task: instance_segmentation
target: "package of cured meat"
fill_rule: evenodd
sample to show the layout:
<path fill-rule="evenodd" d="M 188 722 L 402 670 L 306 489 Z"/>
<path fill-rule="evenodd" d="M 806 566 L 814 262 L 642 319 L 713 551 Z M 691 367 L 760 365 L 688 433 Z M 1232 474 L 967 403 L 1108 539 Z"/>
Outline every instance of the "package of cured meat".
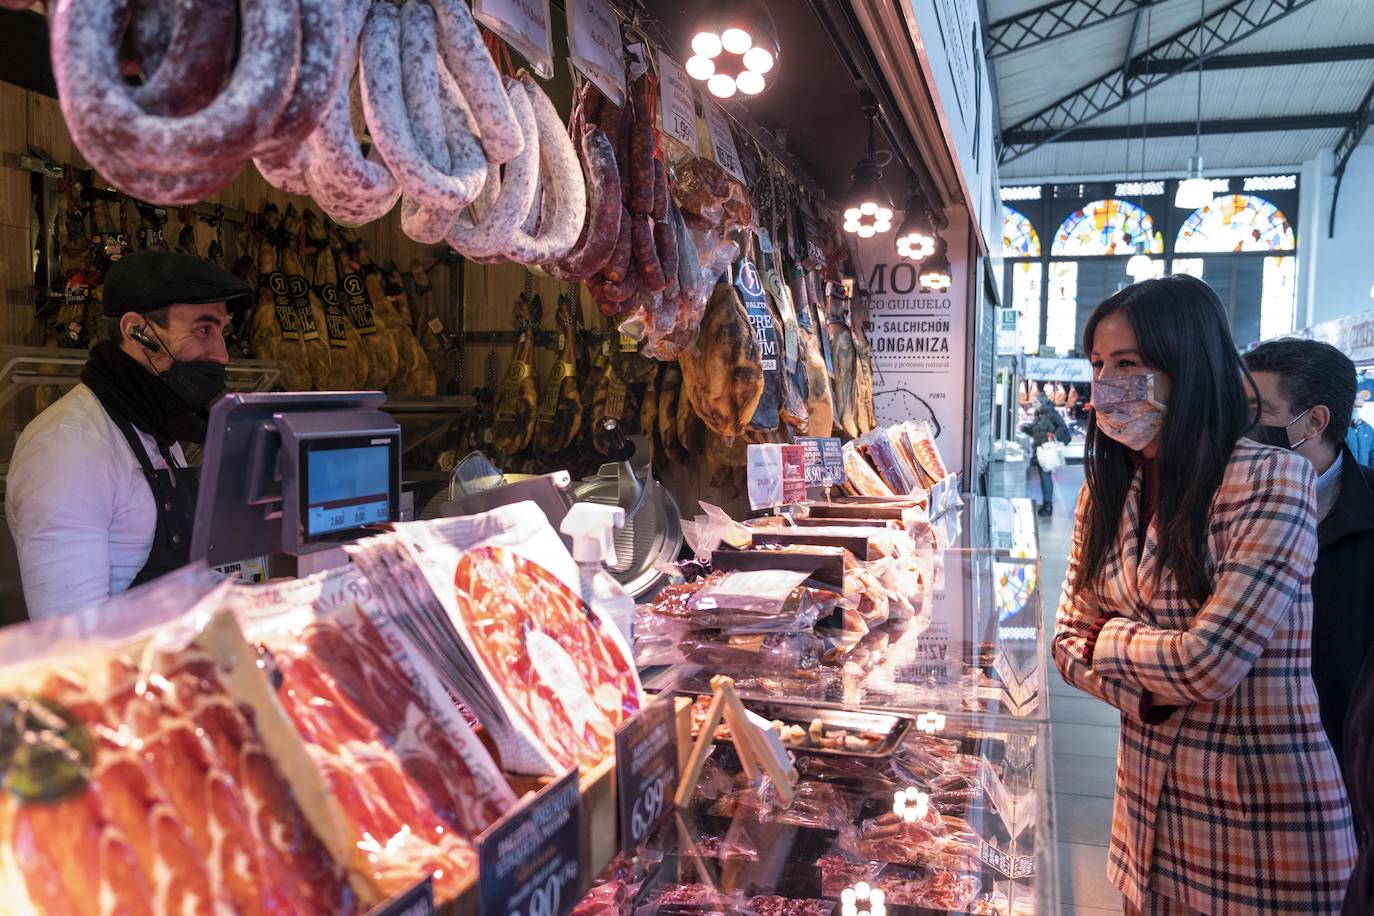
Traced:
<path fill-rule="evenodd" d="M 525 501 L 478 515 L 399 525 L 391 534 L 367 541 L 349 550 L 379 590 L 389 592 L 391 617 L 426 651 L 453 691 L 493 735 L 505 770 L 534 775 L 559 773 L 576 764 L 595 765 L 612 751 L 615 728 L 642 706 L 642 689 L 630 650 L 613 622 L 581 600 L 578 570 L 562 541 L 536 504 Z"/>
<path fill-rule="evenodd" d="M 352 886 L 341 865 L 345 842 L 340 811 L 275 697 L 267 675 L 231 614 L 216 611 L 230 585 L 212 586 L 204 569 L 186 569 L 129 592 L 92 611 L 7 629 L 0 636 L 0 700 L 15 753 L 6 757 L 5 792 L 0 802 L 0 886 L 5 887 L 5 913 L 106 912 L 172 914 L 191 912 L 360 912 L 371 903 L 365 885 Z"/>
<path fill-rule="evenodd" d="M 373 884 L 381 898 L 393 897 L 433 873 L 436 899 L 452 900 L 477 864 L 472 840 L 516 803 L 516 797 L 492 759 L 441 686 L 434 672 L 403 633 L 390 626 L 362 571 L 352 565 L 304 579 L 233 588 L 228 601 L 248 636 L 275 674 L 276 696 L 301 734 L 313 761 L 344 811 L 351 858 L 348 866 Z"/>

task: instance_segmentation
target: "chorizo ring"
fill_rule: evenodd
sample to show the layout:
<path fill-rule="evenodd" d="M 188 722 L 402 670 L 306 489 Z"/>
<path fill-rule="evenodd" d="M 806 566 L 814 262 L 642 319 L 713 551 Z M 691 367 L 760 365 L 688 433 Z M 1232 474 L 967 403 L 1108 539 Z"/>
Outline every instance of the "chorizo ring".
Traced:
<path fill-rule="evenodd" d="M 133 99 L 146 113 L 158 115 L 183 116 L 200 110 L 210 103 L 220 91 L 231 70 L 235 43 L 225 40 L 237 27 L 237 0 L 177 0 L 173 5 L 170 34 L 154 69 L 145 64 L 145 83 L 130 90 Z M 156 14 L 163 14 L 162 10 L 152 10 Z"/>
<path fill-rule="evenodd" d="M 311 196 L 331 218 L 342 225 L 357 226 L 381 218 L 394 206 L 401 192 L 395 177 L 374 149 L 364 158 L 353 125 L 349 80 L 343 80 L 335 93 L 321 125 L 308 140 L 312 160 L 304 178 Z M 349 0 L 345 13 L 344 72 L 352 72 L 357 55 L 361 33 L 372 0 Z"/>
<path fill-rule="evenodd" d="M 467 4 L 461 0 L 432 0 L 440 36 L 440 51 L 449 70 L 455 78 L 477 123 L 482 146 L 489 163 L 493 165 L 508 163 L 521 152 L 525 141 L 501 77 Z"/>
<path fill-rule="evenodd" d="M 115 33 L 116 4 L 103 0 L 58 0 L 50 9 L 52 63 L 63 114 L 79 150 L 98 171 L 111 176 L 120 166 L 102 167 L 115 158 L 136 169 L 174 175 L 193 176 L 239 167 L 258 138 L 268 132 L 289 101 L 292 87 L 281 75 L 296 73 L 302 37 L 298 4 L 271 0 L 242 0 L 239 60 L 226 87 L 207 107 L 181 119 L 147 114 L 137 105 L 119 74 L 118 52 L 110 36 Z"/>
<path fill-rule="evenodd" d="M 344 21 L 340 0 L 299 0 L 302 36 L 300 63 L 289 102 L 272 127 L 259 141 L 254 154 L 274 159 L 280 159 L 299 146 L 318 128 L 337 88 L 351 77 L 351 68 L 345 69 L 344 64 L 349 59 L 344 46 Z"/>
<path fill-rule="evenodd" d="M 619 239 L 622 208 L 619 173 L 611 141 L 600 128 L 589 125 L 584 127 L 581 139 L 581 155 L 588 189 L 587 222 L 578 245 L 563 258 L 545 265 L 545 270 L 558 279 L 568 282 L 583 282 L 600 271 L 612 257 Z"/>
<path fill-rule="evenodd" d="M 399 10 L 387 3 L 379 3 L 371 8 L 363 31 L 360 72 L 364 115 L 376 147 L 406 193 L 422 206 L 455 213 L 466 207 L 478 194 L 485 179 L 485 165 L 461 176 L 452 176 L 439 171 L 427 160 L 416 141 L 403 95 L 401 75 Z"/>
<path fill-rule="evenodd" d="M 555 200 L 541 220 L 537 233 L 532 235 L 517 227 L 505 252 L 510 259 L 523 264 L 540 264 L 563 256 L 576 244 L 586 219 L 586 185 L 576 153 L 555 108 L 541 87 L 527 74 L 521 74 L 535 112 L 540 146 L 541 171 L 545 178 L 546 196 L 551 193 Z"/>

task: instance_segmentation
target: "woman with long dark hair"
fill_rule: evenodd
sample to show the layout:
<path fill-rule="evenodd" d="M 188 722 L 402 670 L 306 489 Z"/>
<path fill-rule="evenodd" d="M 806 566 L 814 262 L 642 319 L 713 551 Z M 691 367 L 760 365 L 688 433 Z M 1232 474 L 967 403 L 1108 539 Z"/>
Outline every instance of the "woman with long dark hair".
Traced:
<path fill-rule="evenodd" d="M 1314 473 L 1302 457 L 1243 438 L 1255 420 L 1224 308 L 1210 286 L 1186 275 L 1137 282 L 1101 303 L 1087 322 L 1083 341 L 1095 371 L 1085 459 L 1086 483 L 1080 494 L 1071 556 L 1051 649 L 1064 680 L 1116 706 L 1122 714 L 1109 875 L 1124 895 L 1129 913 L 1338 913 L 1355 852 L 1350 813 L 1337 764 L 1324 735 L 1310 672 L 1311 578 L 1316 555 Z"/>

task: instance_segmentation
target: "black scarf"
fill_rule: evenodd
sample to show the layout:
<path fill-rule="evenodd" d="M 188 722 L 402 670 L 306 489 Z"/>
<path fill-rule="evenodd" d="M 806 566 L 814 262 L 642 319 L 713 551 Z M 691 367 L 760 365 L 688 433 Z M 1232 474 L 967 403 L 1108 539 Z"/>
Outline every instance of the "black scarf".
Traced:
<path fill-rule="evenodd" d="M 206 416 L 195 411 L 182 401 L 164 381 L 111 341 L 102 341 L 91 350 L 89 359 L 80 378 L 94 393 L 105 409 L 116 419 L 126 420 L 153 437 L 165 448 L 177 442 L 204 443 L 207 432 Z"/>

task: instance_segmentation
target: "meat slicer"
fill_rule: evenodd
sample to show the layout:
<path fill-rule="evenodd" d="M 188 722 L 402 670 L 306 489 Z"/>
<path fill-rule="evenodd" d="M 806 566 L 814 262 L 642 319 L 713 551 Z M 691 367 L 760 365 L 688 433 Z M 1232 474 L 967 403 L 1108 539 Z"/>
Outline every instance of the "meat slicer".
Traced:
<path fill-rule="evenodd" d="M 624 459 L 601 465 L 596 474 L 574 482 L 566 471 L 534 476 L 505 475 L 480 452 L 469 453 L 451 472 L 448 499 L 426 509 L 425 517 L 467 515 L 526 500 L 534 501 L 545 513 L 556 531 L 573 503 L 586 502 L 620 507 L 625 513 L 625 524 L 615 533 L 617 563 L 606 570 L 638 601 L 650 597 L 667 579 L 658 567 L 675 561 L 684 541 L 678 507 L 667 489 L 653 476 L 647 439 L 637 435 L 625 439 Z"/>

